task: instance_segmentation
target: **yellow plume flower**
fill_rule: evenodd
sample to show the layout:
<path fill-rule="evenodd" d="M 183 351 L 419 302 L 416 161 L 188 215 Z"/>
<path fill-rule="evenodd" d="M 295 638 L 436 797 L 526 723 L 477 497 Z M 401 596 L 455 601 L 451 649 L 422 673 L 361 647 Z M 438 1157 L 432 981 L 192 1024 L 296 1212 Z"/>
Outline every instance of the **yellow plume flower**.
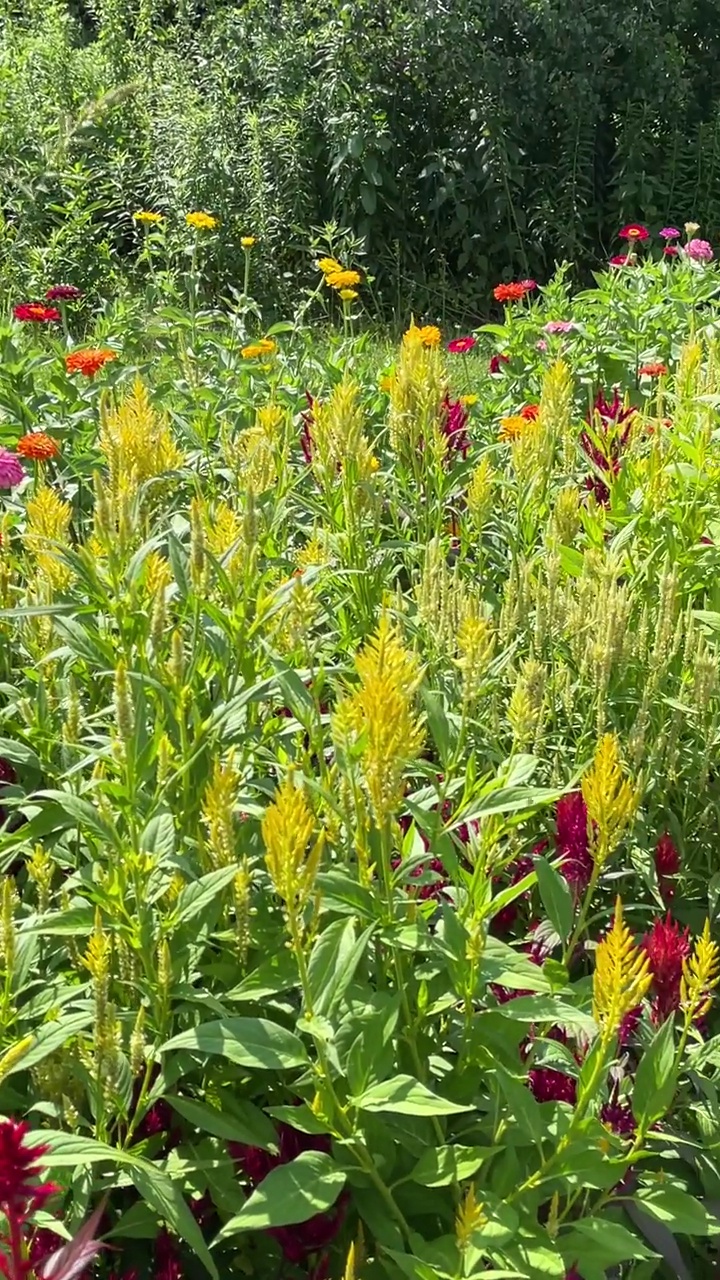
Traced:
<path fill-rule="evenodd" d="M 421 718 L 415 708 L 415 699 L 422 677 L 422 670 L 417 656 L 405 648 L 396 628 L 384 613 L 375 634 L 356 657 L 356 669 L 360 677 L 360 685 L 350 698 L 365 739 L 362 760 L 364 775 L 376 819 L 380 825 L 395 813 L 403 798 L 403 778 L 405 767 L 420 754 L 425 736 Z"/>
<path fill-rule="evenodd" d="M 42 486 L 27 503 L 27 524 L 23 539 L 24 546 L 33 557 L 39 573 L 53 587 L 60 589 L 67 586 L 72 576 L 70 568 L 59 559 L 59 549 L 55 544 L 67 544 L 71 515 L 71 506 L 65 502 L 49 487 Z"/>
<path fill-rule="evenodd" d="M 702 934 L 694 943 L 693 952 L 684 960 L 681 983 L 681 1005 L 688 1021 L 691 1022 L 705 1015 L 709 1009 L 712 1001 L 712 994 L 720 979 L 720 947 L 710 939 L 710 922 L 706 919 Z"/>
<path fill-rule="evenodd" d="M 618 896 L 612 927 L 597 947 L 593 983 L 593 1015 L 600 1028 L 602 1037 L 609 1040 L 616 1032 L 625 1016 L 641 1002 L 652 981 L 647 954 L 635 945 L 632 935 L 624 922 L 622 902 Z"/>
<path fill-rule="evenodd" d="M 596 867 L 600 870 L 619 843 L 626 828 L 630 826 L 636 812 L 639 796 L 631 781 L 624 776 L 620 761 L 618 740 L 614 734 L 606 734 L 600 739 L 592 765 L 582 780 L 582 792 L 588 812 L 589 828 L 594 824 L 594 856 Z"/>
<path fill-rule="evenodd" d="M 208 842 L 211 864 L 214 869 L 229 865 L 236 859 L 235 844 L 234 813 L 240 780 L 240 776 L 234 766 L 234 756 L 231 750 L 225 763 L 219 760 L 214 761 L 212 777 L 208 783 L 204 794 L 202 813 L 203 820 L 208 830 Z"/>
<path fill-rule="evenodd" d="M 477 1202 L 474 1184 L 471 1183 L 463 1200 L 456 1214 L 455 1227 L 456 1242 L 460 1251 L 466 1250 L 470 1243 L 473 1232 L 483 1225 L 486 1220 L 486 1216 L 483 1211 L 483 1202 Z"/>
<path fill-rule="evenodd" d="M 101 417 L 99 446 L 108 464 L 111 496 L 116 499 L 120 493 L 131 494 L 146 481 L 179 467 L 183 461 L 183 455 L 173 440 L 167 420 L 154 410 L 143 382 L 138 378 L 134 383 L 132 389 L 119 405 L 105 405 Z"/>
<path fill-rule="evenodd" d="M 323 848 L 323 835 L 314 840 L 315 819 L 307 800 L 304 788 L 296 786 L 292 773 L 288 772 L 264 816 L 261 831 L 266 850 L 265 860 L 275 891 L 284 902 L 289 917 L 294 918 L 302 911 L 312 894 Z"/>

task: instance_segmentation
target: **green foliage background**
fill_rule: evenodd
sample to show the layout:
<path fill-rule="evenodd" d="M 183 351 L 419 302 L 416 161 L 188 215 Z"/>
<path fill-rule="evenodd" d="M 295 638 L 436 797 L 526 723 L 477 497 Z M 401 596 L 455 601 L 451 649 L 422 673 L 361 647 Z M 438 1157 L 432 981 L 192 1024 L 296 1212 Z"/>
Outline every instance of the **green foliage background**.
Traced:
<path fill-rule="evenodd" d="M 556 260 L 590 261 L 609 249 L 622 219 L 643 218 L 653 227 L 694 217 L 710 238 L 720 231 L 720 4 L 715 0 L 598 0 L 570 7 L 562 0 L 325 0 L 248 0 L 244 3 L 148 0 L 29 0 L 21 6 L 1 0 L 0 97 L 1 282 L 7 293 L 28 292 L 50 278 L 67 276 L 102 294 L 132 274 L 137 244 L 129 215 L 139 206 L 179 213 L 201 206 L 221 216 L 226 229 L 213 264 L 217 285 L 228 288 L 243 275 L 238 235 L 252 231 L 265 241 L 265 296 L 284 301 L 313 228 L 333 219 L 363 239 L 367 267 L 377 278 L 377 296 L 386 311 L 411 303 L 435 313 L 473 311 L 487 285 L 510 273 L 546 277 Z"/>

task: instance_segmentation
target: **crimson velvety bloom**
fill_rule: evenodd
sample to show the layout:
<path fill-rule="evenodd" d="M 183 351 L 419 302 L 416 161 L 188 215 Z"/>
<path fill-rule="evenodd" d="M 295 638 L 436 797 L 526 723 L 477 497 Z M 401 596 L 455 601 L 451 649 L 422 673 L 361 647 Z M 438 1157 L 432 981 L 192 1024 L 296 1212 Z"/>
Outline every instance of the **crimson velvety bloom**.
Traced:
<path fill-rule="evenodd" d="M 631 241 L 645 241 L 649 239 L 649 231 L 644 225 L 640 224 L 631 223 L 625 225 L 618 233 L 619 238 Z"/>
<path fill-rule="evenodd" d="M 524 406 L 519 412 L 519 416 L 528 421 L 535 421 L 539 417 L 540 409 L 539 404 L 532 403 Z"/>
<path fill-rule="evenodd" d="M 500 909 L 493 917 L 493 926 L 495 931 L 501 934 L 506 933 L 511 929 L 517 918 L 521 903 L 528 900 L 532 894 L 527 889 L 523 894 Z M 518 884 L 529 874 L 533 871 L 533 857 L 526 856 L 515 860 L 507 869 L 505 875 L 505 884 L 503 884 L 503 877 L 496 878 L 496 882 L 503 887 L 509 887 Z"/>
<path fill-rule="evenodd" d="M 666 257 L 674 258 L 679 256 L 679 249 L 677 245 L 668 244 L 664 247 L 663 251 L 663 255 Z"/>
<path fill-rule="evenodd" d="M 56 308 L 48 306 L 43 303 L 32 302 L 19 304 L 13 306 L 13 315 L 16 320 L 24 322 L 46 323 L 61 320 L 60 312 Z"/>
<path fill-rule="evenodd" d="M 510 357 L 502 353 L 496 353 L 490 359 L 488 368 L 490 374 L 498 374 L 502 372 L 502 365 L 510 363 Z"/>
<path fill-rule="evenodd" d="M 637 1127 L 630 1103 L 622 1103 L 612 1098 L 602 1108 L 600 1114 L 601 1121 L 617 1135 L 628 1137 L 634 1135 Z"/>
<path fill-rule="evenodd" d="M 585 891 L 591 879 L 594 863 L 589 847 L 588 816 L 585 801 L 580 790 L 562 797 L 558 802 L 556 808 L 556 831 L 555 838 L 556 850 L 562 859 L 559 870 L 574 892 L 576 897 L 580 897 Z"/>
<path fill-rule="evenodd" d="M 65 283 L 61 283 L 52 286 L 47 290 L 45 296 L 48 301 L 75 301 L 82 297 L 82 290 L 73 285 Z"/>
<path fill-rule="evenodd" d="M 466 431 L 466 427 L 469 417 L 469 413 L 460 400 L 452 400 L 447 392 L 441 404 L 441 412 L 440 427 L 448 447 L 448 452 L 454 451 L 460 453 L 464 459 L 470 448 L 471 443 Z"/>
<path fill-rule="evenodd" d="M 549 1067 L 539 1067 L 530 1069 L 528 1078 L 530 1089 L 537 1101 L 541 1102 L 554 1101 L 559 1101 L 574 1105 L 576 1101 L 577 1091 L 577 1080 L 565 1073 Z"/>
<path fill-rule="evenodd" d="M 647 955 L 652 976 L 652 1018 L 655 1023 L 662 1023 L 676 1011 L 679 1006 L 683 963 L 690 950 L 689 929 L 682 930 L 668 913 L 665 920 L 656 919 L 651 930 L 641 941 Z"/>
<path fill-rule="evenodd" d="M 592 432 L 585 430 L 581 433 L 580 442 L 585 453 L 600 471 L 607 472 L 609 476 L 618 475 L 620 468 L 620 456 L 628 441 L 637 410 L 630 406 L 626 407 L 616 387 L 611 402 L 607 399 L 603 390 L 599 390 L 592 410 L 587 420 Z M 590 475 L 586 481 L 586 488 L 594 492 L 596 500 L 602 505 L 607 505 L 610 496 L 608 486 L 599 475 Z"/>
<path fill-rule="evenodd" d="M 447 351 L 452 354 L 465 354 L 473 349 L 477 343 L 477 339 L 473 336 L 467 336 L 454 339 L 447 343 Z"/>
<path fill-rule="evenodd" d="M 663 363 L 657 362 L 643 365 L 638 369 L 639 376 L 645 376 L 653 378 L 657 378 L 668 374 L 668 367 Z"/>
<path fill-rule="evenodd" d="M 31 1127 L 25 1122 L 8 1119 L 0 1124 L 0 1211 L 11 1221 L 25 1220 L 41 1209 L 58 1189 L 52 1184 L 42 1182 L 43 1171 L 42 1162 L 49 1150 L 49 1146 L 42 1144 L 27 1146 L 26 1139 Z"/>
<path fill-rule="evenodd" d="M 659 889 L 664 901 L 668 903 L 674 897 L 675 889 L 674 884 L 668 882 L 667 877 L 676 876 L 680 869 L 680 857 L 678 849 L 669 833 L 665 832 L 658 840 L 655 851 L 654 860 Z"/>
<path fill-rule="evenodd" d="M 273 1169 L 289 1163 L 305 1151 L 317 1151 L 329 1154 L 332 1148 L 329 1136 L 304 1133 L 281 1121 L 277 1128 L 279 1153 L 275 1154 L 260 1149 L 234 1142 L 228 1144 L 229 1153 L 254 1189 Z M 340 1230 L 345 1215 L 348 1197 L 345 1191 L 330 1209 L 294 1226 L 272 1228 L 267 1232 L 276 1239 L 286 1259 L 295 1264 L 301 1263 L 310 1255 L 327 1247 Z M 175 1280 L 174 1276 L 166 1280 Z"/>

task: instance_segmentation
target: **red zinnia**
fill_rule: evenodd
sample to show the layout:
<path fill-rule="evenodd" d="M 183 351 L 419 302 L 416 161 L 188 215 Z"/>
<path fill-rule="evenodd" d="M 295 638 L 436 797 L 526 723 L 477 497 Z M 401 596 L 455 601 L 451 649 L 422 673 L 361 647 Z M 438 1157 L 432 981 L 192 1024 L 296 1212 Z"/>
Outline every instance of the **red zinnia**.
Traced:
<path fill-rule="evenodd" d="M 105 364 L 116 359 L 116 353 L 108 348 L 91 348 L 73 352 L 65 356 L 66 370 L 68 374 L 79 372 L 89 378 L 93 377 Z"/>
<path fill-rule="evenodd" d="M 493 295 L 496 300 L 503 303 L 519 301 L 524 297 L 527 291 L 525 282 L 513 282 L 505 284 L 500 284 L 494 288 Z"/>
<path fill-rule="evenodd" d="M 528 404 L 519 411 L 519 416 L 528 421 L 535 421 L 538 417 L 540 412 L 540 408 L 539 404 Z"/>
<path fill-rule="evenodd" d="M 609 260 L 609 264 L 613 266 L 624 266 L 633 265 L 634 260 L 631 255 L 613 255 Z"/>
<path fill-rule="evenodd" d="M 683 963 L 690 950 L 689 929 L 682 931 L 677 923 L 672 920 L 669 911 L 665 920 L 656 919 L 651 930 L 641 941 L 647 954 L 652 975 L 652 1018 L 655 1023 L 664 1022 L 679 1006 Z"/>
<path fill-rule="evenodd" d="M 78 299 L 82 296 L 82 291 L 74 285 L 60 283 L 49 288 L 46 292 L 45 298 L 49 301 L 74 301 Z"/>
<path fill-rule="evenodd" d="M 619 237 L 628 240 L 644 241 L 649 239 L 649 231 L 644 225 L 631 223 L 624 226 L 618 233 Z"/>
<path fill-rule="evenodd" d="M 663 254 L 664 256 L 673 258 L 679 256 L 679 248 L 675 245 L 666 245 L 663 250 Z"/>
<path fill-rule="evenodd" d="M 46 322 L 57 321 L 61 319 L 60 313 L 56 308 L 47 306 L 43 303 L 33 302 L 29 303 L 18 304 L 13 307 L 13 315 L 16 320 L 26 322 Z"/>
<path fill-rule="evenodd" d="M 447 345 L 448 352 L 455 354 L 465 354 L 475 347 L 477 343 L 477 339 L 471 336 L 457 338 L 450 341 Z"/>
<path fill-rule="evenodd" d="M 502 353 L 497 353 L 490 358 L 489 365 L 489 374 L 499 374 L 502 370 L 502 364 L 508 364 L 510 361 L 510 357 Z"/>
<path fill-rule="evenodd" d="M 657 378 L 668 374 L 668 367 L 660 362 L 655 363 L 649 363 L 640 367 L 638 371 L 639 376 L 647 376 L 653 378 Z"/>
<path fill-rule="evenodd" d="M 15 452 L 32 461 L 45 462 L 59 455 L 59 448 L 55 440 L 44 432 L 31 432 L 20 438 L 15 447 Z"/>
<path fill-rule="evenodd" d="M 28 1218 L 45 1205 L 48 1199 L 56 1193 L 57 1189 L 53 1184 L 39 1182 L 43 1172 L 41 1162 L 50 1149 L 47 1145 L 25 1146 L 24 1141 L 31 1128 L 26 1122 L 7 1120 L 0 1123 L 0 1208 L 7 1218 L 16 1222 Z"/>

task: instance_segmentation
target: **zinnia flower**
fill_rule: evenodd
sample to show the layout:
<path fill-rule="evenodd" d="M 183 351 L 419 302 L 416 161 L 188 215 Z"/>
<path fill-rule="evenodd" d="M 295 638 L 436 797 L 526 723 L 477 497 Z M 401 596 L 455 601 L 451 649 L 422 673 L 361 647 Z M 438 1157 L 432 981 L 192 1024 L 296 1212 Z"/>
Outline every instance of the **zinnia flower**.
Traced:
<path fill-rule="evenodd" d="M 540 404 L 532 403 L 524 406 L 520 411 L 520 416 L 528 421 L 535 421 L 539 417 L 540 411 Z"/>
<path fill-rule="evenodd" d="M 710 262 L 713 258 L 713 251 L 712 247 L 708 241 L 701 239 L 692 239 L 684 246 L 683 250 L 687 257 L 695 261 L 704 262 Z"/>
<path fill-rule="evenodd" d="M 10 489 L 16 486 L 24 479 L 26 474 L 21 462 L 14 453 L 0 447 L 0 489 Z"/>
<path fill-rule="evenodd" d="M 473 349 L 477 343 L 477 339 L 473 336 L 466 336 L 451 340 L 447 345 L 448 352 L 452 354 L 465 354 Z"/>
<path fill-rule="evenodd" d="M 333 274 L 344 270 L 342 264 L 332 257 L 322 257 L 317 263 L 318 269 L 325 275 Z"/>
<path fill-rule="evenodd" d="M 664 240 L 671 240 L 678 239 L 681 234 L 680 230 L 674 227 L 665 227 L 659 231 L 659 237 Z"/>
<path fill-rule="evenodd" d="M 667 257 L 671 257 L 673 258 L 679 256 L 680 251 L 677 245 L 667 244 L 663 249 L 663 255 Z"/>
<path fill-rule="evenodd" d="M 566 334 L 575 330 L 576 327 L 573 321 L 563 321 L 558 320 L 554 321 L 549 321 L 544 327 L 545 332 L 549 334 Z"/>
<path fill-rule="evenodd" d="M 501 353 L 496 353 L 490 359 L 488 368 L 490 374 L 495 375 L 502 372 L 502 364 L 507 364 L 511 361 L 508 355 Z"/>
<path fill-rule="evenodd" d="M 526 432 L 528 425 L 528 418 L 522 413 L 505 416 L 500 421 L 500 430 L 498 439 L 503 442 L 517 440 Z"/>
<path fill-rule="evenodd" d="M 70 374 L 78 372 L 83 374 L 86 378 L 91 378 L 107 363 L 118 358 L 115 352 L 108 348 L 89 348 L 69 353 L 65 358 L 66 372 Z"/>
<path fill-rule="evenodd" d="M 512 283 L 500 284 L 493 289 L 493 296 L 499 302 L 506 303 L 520 301 L 525 295 L 527 291 L 524 281 Z"/>
<path fill-rule="evenodd" d="M 614 255 L 609 260 L 609 265 L 616 267 L 621 267 L 634 265 L 634 260 L 633 256 L 628 254 L 629 255 Z"/>
<path fill-rule="evenodd" d="M 700 224 L 690 221 L 689 221 L 684 224 L 684 230 L 688 239 L 691 239 L 700 228 Z"/>
<path fill-rule="evenodd" d="M 164 219 L 164 215 L 156 212 L 145 210 L 139 210 L 132 215 L 134 220 L 142 224 L 148 225 L 161 223 Z M 189 217 L 194 215 L 187 215 Z"/>
<path fill-rule="evenodd" d="M 417 329 L 417 340 L 425 347 L 430 348 L 438 346 L 441 341 L 441 331 L 436 325 L 426 325 Z"/>
<path fill-rule="evenodd" d="M 186 223 L 196 230 L 212 230 L 216 228 L 218 224 L 217 218 L 203 211 L 196 211 L 186 214 Z"/>
<path fill-rule="evenodd" d="M 241 238 L 241 246 L 244 250 L 248 250 L 252 248 L 256 243 L 256 236 L 245 236 Z"/>
<path fill-rule="evenodd" d="M 589 847 L 588 816 L 585 801 L 581 791 L 576 791 L 562 797 L 556 805 L 556 829 L 555 840 L 556 850 L 562 860 L 558 869 L 578 898 L 584 893 L 591 879 L 594 863 Z"/>
<path fill-rule="evenodd" d="M 520 282 L 525 292 L 530 292 L 535 290 L 539 287 L 537 283 L 533 278 L 529 278 Z"/>
<path fill-rule="evenodd" d="M 28 1218 L 38 1211 L 58 1190 L 53 1184 L 40 1182 L 43 1172 L 41 1162 L 50 1149 L 47 1145 L 38 1144 L 31 1147 L 24 1144 L 31 1127 L 25 1122 L 19 1122 L 9 1119 L 0 1123 L 0 1208 L 7 1218 L 14 1222 Z"/>
<path fill-rule="evenodd" d="M 357 291 L 349 288 L 339 290 L 339 296 L 343 302 L 352 301 L 357 299 L 359 295 Z"/>
<path fill-rule="evenodd" d="M 619 238 L 635 241 L 644 241 L 649 239 L 649 231 L 644 225 L 631 223 L 624 226 L 618 233 Z"/>
<path fill-rule="evenodd" d="M 24 322 L 46 323 L 61 320 L 61 315 L 57 309 L 38 302 L 18 304 L 13 307 L 13 315 L 16 320 Z"/>
<path fill-rule="evenodd" d="M 353 288 L 361 283 L 361 275 L 356 271 L 351 269 L 347 270 L 336 270 L 325 272 L 325 283 L 329 286 L 339 291 L 348 288 Z"/>
<path fill-rule="evenodd" d="M 59 448 L 55 440 L 44 432 L 30 432 L 23 436 L 16 444 L 16 452 L 27 459 L 38 462 L 45 462 L 59 455 Z"/>
<path fill-rule="evenodd" d="M 649 363 L 642 366 L 638 369 L 639 376 L 647 376 L 653 378 L 657 378 L 665 375 L 669 372 L 667 366 L 660 362 L 655 363 Z"/>
<path fill-rule="evenodd" d="M 252 359 L 272 355 L 276 350 L 276 344 L 273 340 L 264 338 L 259 340 L 255 343 L 250 344 L 243 348 L 241 352 L 243 358 Z"/>
<path fill-rule="evenodd" d="M 664 1022 L 679 1006 L 683 963 L 690 951 L 689 929 L 682 931 L 677 923 L 672 920 L 669 911 L 665 920 L 656 919 L 651 930 L 641 941 L 647 954 L 652 975 L 651 991 L 653 995 L 652 1018 L 655 1023 Z"/>
<path fill-rule="evenodd" d="M 46 292 L 45 296 L 48 301 L 75 301 L 82 297 L 82 291 L 74 285 L 64 283 L 60 283 L 49 288 Z"/>

